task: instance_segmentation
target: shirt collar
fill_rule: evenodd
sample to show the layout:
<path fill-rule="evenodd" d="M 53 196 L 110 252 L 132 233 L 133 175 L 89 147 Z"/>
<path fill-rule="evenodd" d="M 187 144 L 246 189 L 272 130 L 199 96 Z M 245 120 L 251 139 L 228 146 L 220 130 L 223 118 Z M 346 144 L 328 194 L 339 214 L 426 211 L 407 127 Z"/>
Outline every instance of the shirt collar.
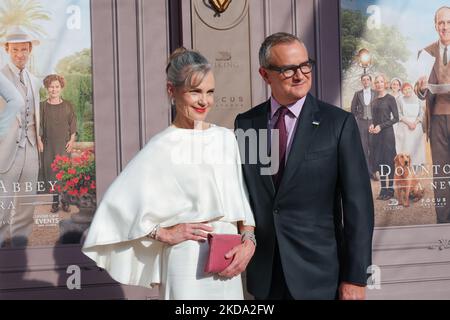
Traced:
<path fill-rule="evenodd" d="M 445 46 L 439 39 L 439 42 L 440 50 L 443 50 L 441 51 L 445 50 L 446 46 L 447 48 L 450 47 L 450 45 Z"/>
<path fill-rule="evenodd" d="M 301 112 L 301 111 L 306 99 L 306 96 L 296 102 L 292 104 L 286 106 L 289 110 L 295 117 L 296 118 L 298 118 Z M 278 110 L 281 106 L 281 105 L 272 95 L 271 100 L 271 109 L 270 118 L 272 119 Z"/>
<path fill-rule="evenodd" d="M 363 90 L 363 92 L 368 93 L 372 92 L 371 91 L 371 88 L 370 87 L 366 89 L 365 87 Z"/>
<path fill-rule="evenodd" d="M 20 77 L 20 73 L 21 71 L 17 66 L 10 62 L 8 64 L 12 72 L 18 77 Z M 26 68 L 25 69 L 24 67 L 23 72 L 26 73 Z"/>

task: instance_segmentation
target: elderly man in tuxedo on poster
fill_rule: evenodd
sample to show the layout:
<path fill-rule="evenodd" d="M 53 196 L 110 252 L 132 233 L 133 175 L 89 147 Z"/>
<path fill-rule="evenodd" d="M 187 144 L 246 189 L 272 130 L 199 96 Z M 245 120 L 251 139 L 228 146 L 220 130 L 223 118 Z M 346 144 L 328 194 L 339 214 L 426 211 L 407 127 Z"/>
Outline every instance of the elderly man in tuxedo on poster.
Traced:
<path fill-rule="evenodd" d="M 420 54 L 424 51 L 435 58 L 435 63 L 430 76 L 421 78 L 416 85 L 416 93 L 420 99 L 426 100 L 426 114 L 425 129 L 427 136 L 430 140 L 433 164 L 437 165 L 438 171 L 433 170 L 434 178 L 438 181 L 443 182 L 442 178 L 450 179 L 449 175 L 445 173 L 444 167 L 450 163 L 450 92 L 439 94 L 433 94 L 429 89 L 428 84 L 445 84 L 450 85 L 450 6 L 444 6 L 437 10 L 435 16 L 435 27 L 440 39 L 422 50 Z M 435 197 L 442 202 L 446 199 L 446 206 L 436 206 L 437 223 L 450 223 L 450 189 L 446 188 L 436 188 L 434 191 Z"/>
<path fill-rule="evenodd" d="M 247 269 L 247 289 L 257 299 L 364 299 L 367 280 L 367 270 L 371 263 L 373 224 L 373 202 L 368 170 L 356 121 L 352 114 L 316 99 L 309 92 L 311 88 L 313 64 L 302 41 L 293 35 L 285 33 L 276 33 L 265 39 L 260 50 L 260 74 L 271 89 L 271 99 L 236 117 L 235 125 L 243 160 L 243 170 L 256 223 L 256 236 L 258 243 L 255 254 Z M 249 153 L 255 142 L 238 136 L 256 131 L 269 130 L 267 148 L 280 159 L 278 171 L 271 176 L 262 174 L 265 165 L 259 156 L 256 164 L 249 163 Z M 265 134 L 259 134 L 257 144 L 262 149 L 267 149 L 261 141 Z M 258 150 L 258 154 L 263 153 L 268 150 Z"/>
<path fill-rule="evenodd" d="M 0 177 L 3 194 L 3 204 L 0 209 L 0 247 L 5 245 L 7 237 L 11 239 L 11 246 L 16 247 L 27 245 L 22 239 L 28 239 L 32 231 L 34 210 L 33 197 L 36 193 L 36 184 L 38 177 L 39 163 L 38 152 L 39 108 L 40 98 L 39 93 L 40 81 L 28 71 L 27 66 L 33 47 L 39 44 L 39 40 L 33 39 L 22 27 L 12 27 L 7 33 L 5 42 L 0 43 L 4 48 L 9 56 L 10 62 L 0 70 L 4 77 L 9 80 L 14 88 L 20 95 L 22 103 L 17 109 L 5 136 L 0 142 Z"/>

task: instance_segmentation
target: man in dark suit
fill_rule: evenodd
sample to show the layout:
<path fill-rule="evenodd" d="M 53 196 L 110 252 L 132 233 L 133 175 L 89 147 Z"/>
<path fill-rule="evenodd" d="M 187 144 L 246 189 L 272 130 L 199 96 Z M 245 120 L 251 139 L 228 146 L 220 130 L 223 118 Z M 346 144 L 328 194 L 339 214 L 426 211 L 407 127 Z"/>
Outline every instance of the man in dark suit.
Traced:
<path fill-rule="evenodd" d="M 419 98 L 426 101 L 426 113 L 425 130 L 430 141 L 433 163 L 438 169 L 433 171 L 435 181 L 443 182 L 447 183 L 450 179 L 450 175 L 443 169 L 450 161 L 450 93 L 434 94 L 429 90 L 429 84 L 450 84 L 450 7 L 444 6 L 437 10 L 435 16 L 435 27 L 440 39 L 423 50 L 435 58 L 435 63 L 432 72 L 430 76 L 421 78 L 416 85 L 415 90 Z M 450 223 L 450 190 L 447 188 L 436 188 L 434 191 L 436 200 L 437 199 L 443 202 L 445 198 L 448 203 L 444 206 L 436 206 L 437 223 Z"/>
<path fill-rule="evenodd" d="M 376 91 L 372 89 L 372 77 L 368 74 L 363 74 L 361 77 L 361 82 L 363 86 L 363 89 L 355 92 L 351 105 L 351 113 L 355 116 L 358 126 L 362 144 L 367 165 L 369 170 L 369 174 L 372 179 L 377 180 L 376 171 L 374 168 L 372 158 L 373 151 L 371 143 L 372 143 L 371 134 L 369 134 L 369 128 L 372 123 L 372 115 L 371 104 L 377 97 Z"/>
<path fill-rule="evenodd" d="M 308 57 L 307 49 L 297 37 L 283 32 L 267 37 L 260 49 L 260 73 L 273 92 L 271 99 L 245 113 L 238 115 L 235 122 L 236 130 L 244 163 L 243 170 L 256 223 L 256 251 L 247 269 L 247 285 L 249 292 L 259 299 L 334 299 L 338 296 L 342 299 L 364 299 L 367 280 L 367 269 L 371 264 L 371 253 L 373 226 L 373 202 L 368 171 L 355 119 L 351 114 L 316 99 L 308 93 L 311 87 L 313 62 Z M 248 153 L 256 147 L 258 154 L 264 154 L 270 148 L 271 158 L 280 158 L 278 171 L 272 176 L 265 174 L 264 162 L 258 156 L 256 163 L 250 163 L 253 155 Z M 268 129 L 270 141 L 269 147 L 261 143 L 265 134 L 259 134 L 257 143 L 247 138 Z"/>

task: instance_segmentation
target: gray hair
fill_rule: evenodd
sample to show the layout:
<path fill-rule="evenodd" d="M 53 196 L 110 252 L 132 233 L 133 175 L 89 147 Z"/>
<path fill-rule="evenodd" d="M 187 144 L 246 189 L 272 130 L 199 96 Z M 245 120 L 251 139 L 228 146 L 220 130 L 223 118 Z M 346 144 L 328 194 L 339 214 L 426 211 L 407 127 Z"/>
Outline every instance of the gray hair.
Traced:
<path fill-rule="evenodd" d="M 176 87 L 188 87 L 190 88 L 198 86 L 203 80 L 206 75 L 211 71 L 212 67 L 206 58 L 198 52 L 181 47 L 175 50 L 169 58 L 169 62 L 166 68 L 167 81 L 171 83 Z"/>
<path fill-rule="evenodd" d="M 279 44 L 283 44 L 295 42 L 298 42 L 303 45 L 303 42 L 299 38 L 294 35 L 288 33 L 280 32 L 271 35 L 266 38 L 262 44 L 259 51 L 259 58 L 260 66 L 266 68 L 270 66 L 271 52 L 272 47 Z"/>

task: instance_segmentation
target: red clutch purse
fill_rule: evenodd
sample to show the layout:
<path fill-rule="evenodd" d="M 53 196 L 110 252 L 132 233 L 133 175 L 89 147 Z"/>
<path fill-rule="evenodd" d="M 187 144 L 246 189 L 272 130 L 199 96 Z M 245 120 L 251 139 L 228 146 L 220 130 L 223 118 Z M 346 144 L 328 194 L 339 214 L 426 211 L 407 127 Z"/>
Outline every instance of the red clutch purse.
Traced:
<path fill-rule="evenodd" d="M 209 235 L 208 233 L 209 252 L 208 258 L 205 267 L 205 273 L 218 273 L 222 271 L 229 266 L 233 259 L 226 259 L 225 254 L 233 248 L 241 244 L 241 235 L 237 234 L 216 234 L 210 233 Z"/>

